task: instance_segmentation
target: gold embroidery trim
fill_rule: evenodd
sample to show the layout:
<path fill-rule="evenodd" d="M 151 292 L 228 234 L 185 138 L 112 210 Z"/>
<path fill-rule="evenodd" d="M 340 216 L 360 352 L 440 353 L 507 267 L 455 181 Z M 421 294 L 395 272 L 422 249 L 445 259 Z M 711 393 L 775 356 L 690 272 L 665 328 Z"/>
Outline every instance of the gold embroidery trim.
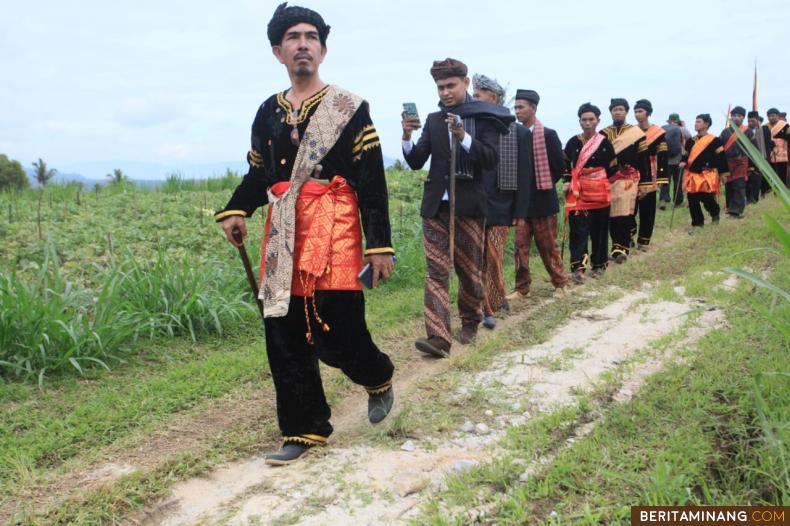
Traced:
<path fill-rule="evenodd" d="M 263 168 L 263 159 L 261 155 L 252 148 L 248 153 L 248 163 L 252 166 L 256 168 Z"/>
<path fill-rule="evenodd" d="M 375 132 L 375 128 L 373 124 L 369 124 L 365 126 L 364 126 L 360 132 L 357 135 L 354 140 L 355 145 L 359 144 L 362 140 L 363 136 L 372 131 Z"/>
<path fill-rule="evenodd" d="M 295 121 L 293 118 L 293 108 L 290 102 L 286 99 L 284 91 L 277 94 L 277 103 L 285 112 L 285 123 L 291 126 L 302 123 L 306 119 L 309 112 L 312 108 L 321 101 L 328 91 L 330 86 L 328 85 L 314 95 L 304 100 Z"/>
<path fill-rule="evenodd" d="M 303 444 L 309 446 L 323 445 L 327 442 L 327 438 L 319 435 L 309 434 L 293 436 L 287 436 L 283 437 L 283 442 L 294 442 Z"/>
<path fill-rule="evenodd" d="M 374 387 L 365 387 L 366 391 L 370 394 L 381 394 L 391 389 L 392 383 L 391 379 L 380 386 Z"/>
<path fill-rule="evenodd" d="M 380 142 L 377 140 L 372 141 L 374 142 L 370 142 L 364 145 L 358 153 L 356 153 L 352 159 L 352 162 L 355 162 L 361 160 L 362 154 L 363 152 L 368 151 L 376 147 L 380 146 Z"/>
<path fill-rule="evenodd" d="M 246 217 L 247 213 L 242 210 L 228 210 L 220 212 L 214 214 L 214 218 L 218 220 L 226 217 L 233 216 L 241 216 Z"/>
<path fill-rule="evenodd" d="M 382 247 L 378 248 L 373 248 L 365 250 L 364 255 L 390 254 L 394 254 L 395 250 L 391 247 Z"/>
<path fill-rule="evenodd" d="M 376 131 L 374 129 L 373 131 L 364 136 L 361 140 L 357 141 L 352 149 L 352 154 L 358 153 L 366 142 L 376 141 L 379 137 Z"/>

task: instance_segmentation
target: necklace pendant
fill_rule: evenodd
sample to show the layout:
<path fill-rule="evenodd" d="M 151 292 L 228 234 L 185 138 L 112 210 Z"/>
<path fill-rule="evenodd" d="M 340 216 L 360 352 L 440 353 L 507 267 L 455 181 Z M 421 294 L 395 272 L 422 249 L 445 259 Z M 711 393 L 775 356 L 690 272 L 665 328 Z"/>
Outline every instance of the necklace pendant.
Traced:
<path fill-rule="evenodd" d="M 300 140 L 298 129 L 295 126 L 291 131 L 290 136 L 292 144 L 297 145 L 299 144 Z"/>

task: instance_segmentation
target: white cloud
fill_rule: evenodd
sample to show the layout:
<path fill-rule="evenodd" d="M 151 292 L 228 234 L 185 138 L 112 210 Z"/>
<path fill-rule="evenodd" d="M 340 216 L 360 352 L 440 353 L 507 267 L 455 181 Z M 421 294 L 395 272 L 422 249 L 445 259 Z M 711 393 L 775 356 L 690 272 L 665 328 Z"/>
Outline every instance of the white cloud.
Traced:
<path fill-rule="evenodd" d="M 184 143 L 168 143 L 162 145 L 158 152 L 160 157 L 166 160 L 179 160 L 187 158 L 190 152 L 190 146 Z"/>
<path fill-rule="evenodd" d="M 142 127 L 154 126 L 173 122 L 179 120 L 185 113 L 183 106 L 179 103 L 162 99 L 157 99 L 146 97 L 139 97 L 135 96 L 126 98 L 121 104 L 116 115 L 117 121 L 124 125 Z"/>

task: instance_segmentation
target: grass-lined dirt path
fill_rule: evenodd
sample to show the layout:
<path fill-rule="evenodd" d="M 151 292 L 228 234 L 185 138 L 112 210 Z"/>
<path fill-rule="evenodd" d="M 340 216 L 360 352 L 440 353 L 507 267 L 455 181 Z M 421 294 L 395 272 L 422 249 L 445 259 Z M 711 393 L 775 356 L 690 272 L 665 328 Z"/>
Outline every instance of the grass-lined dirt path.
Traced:
<path fill-rule="evenodd" d="M 474 347 L 455 346 L 451 360 L 431 361 L 415 354 L 411 341 L 422 332 L 420 290 L 375 292 L 391 301 L 372 304 L 376 321 L 382 312 L 397 312 L 392 323 L 372 328 L 378 344 L 396 361 L 396 405 L 388 419 L 376 428 L 366 423 L 366 397 L 340 375 L 327 369 L 325 378 L 336 430 L 329 447 L 315 452 L 300 465 L 278 470 L 262 466 L 261 453 L 277 445 L 272 392 L 260 336 L 253 332 L 205 344 L 193 369 L 169 369 L 166 359 L 152 357 L 151 363 L 161 364 L 162 376 L 136 373 L 135 366 L 114 373 L 120 386 L 106 391 L 102 380 L 92 394 L 103 403 L 76 402 L 69 389 L 90 394 L 90 380 L 78 382 L 31 406 L 52 418 L 83 403 L 85 411 L 98 407 L 111 418 L 118 413 L 141 416 L 142 425 L 130 425 L 129 416 L 118 418 L 120 429 L 109 427 L 107 439 L 33 470 L 17 466 L 13 492 L 0 499 L 0 519 L 25 524 L 80 523 L 211 524 L 215 523 L 306 524 L 382 524 L 385 519 L 437 523 L 442 516 L 462 517 L 453 523 L 472 522 L 496 509 L 498 504 L 477 494 L 459 509 L 456 481 L 485 471 L 526 440 L 537 464 L 524 460 L 506 469 L 509 484 L 523 485 L 551 467 L 553 459 L 607 421 L 610 406 L 627 405 L 649 375 L 662 370 L 681 349 L 683 360 L 706 334 L 723 330 L 734 308 L 745 308 L 720 299 L 743 291 L 744 285 L 711 291 L 727 277 L 718 270 L 727 265 L 745 265 L 759 272 L 772 272 L 775 261 L 768 250 L 773 243 L 756 210 L 776 210 L 776 203 L 765 202 L 742 221 L 726 221 L 691 239 L 680 226 L 667 236 L 668 211 L 660 216 L 653 250 L 611 270 L 603 280 L 572 288 L 566 299 L 554 301 L 538 259 L 533 266 L 538 278 L 531 298 L 519 304 L 494 332 L 483 332 Z M 184 390 L 176 408 L 157 407 L 158 389 L 167 386 Z M 21 396 L 3 406 L 18 412 L 33 403 Z M 676 225 L 684 223 L 686 210 L 678 210 Z M 470 432 L 469 424 L 487 426 Z M 548 507 L 539 522 L 550 519 Z"/>

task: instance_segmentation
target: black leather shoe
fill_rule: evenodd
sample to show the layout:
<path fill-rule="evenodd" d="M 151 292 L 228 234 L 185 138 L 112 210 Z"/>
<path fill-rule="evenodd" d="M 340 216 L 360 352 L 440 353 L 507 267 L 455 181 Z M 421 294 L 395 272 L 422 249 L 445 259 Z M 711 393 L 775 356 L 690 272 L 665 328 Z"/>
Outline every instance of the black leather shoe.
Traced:
<path fill-rule="evenodd" d="M 441 358 L 449 357 L 450 353 L 450 344 L 441 338 L 434 336 L 426 338 L 420 338 L 415 341 L 415 345 L 416 349 L 426 354 Z"/>
<path fill-rule="evenodd" d="M 493 330 L 496 327 L 497 321 L 494 315 L 483 316 L 483 320 L 482 322 L 483 326 L 489 329 Z"/>
<path fill-rule="evenodd" d="M 282 466 L 290 464 L 302 457 L 312 447 L 301 444 L 291 443 L 284 443 L 279 451 L 265 455 L 265 462 L 267 465 L 278 466 Z"/>
<path fill-rule="evenodd" d="M 389 414 L 394 402 L 394 391 L 391 386 L 388 390 L 382 393 L 374 394 L 369 394 L 368 407 L 368 413 L 369 421 L 373 424 L 379 423 Z"/>

